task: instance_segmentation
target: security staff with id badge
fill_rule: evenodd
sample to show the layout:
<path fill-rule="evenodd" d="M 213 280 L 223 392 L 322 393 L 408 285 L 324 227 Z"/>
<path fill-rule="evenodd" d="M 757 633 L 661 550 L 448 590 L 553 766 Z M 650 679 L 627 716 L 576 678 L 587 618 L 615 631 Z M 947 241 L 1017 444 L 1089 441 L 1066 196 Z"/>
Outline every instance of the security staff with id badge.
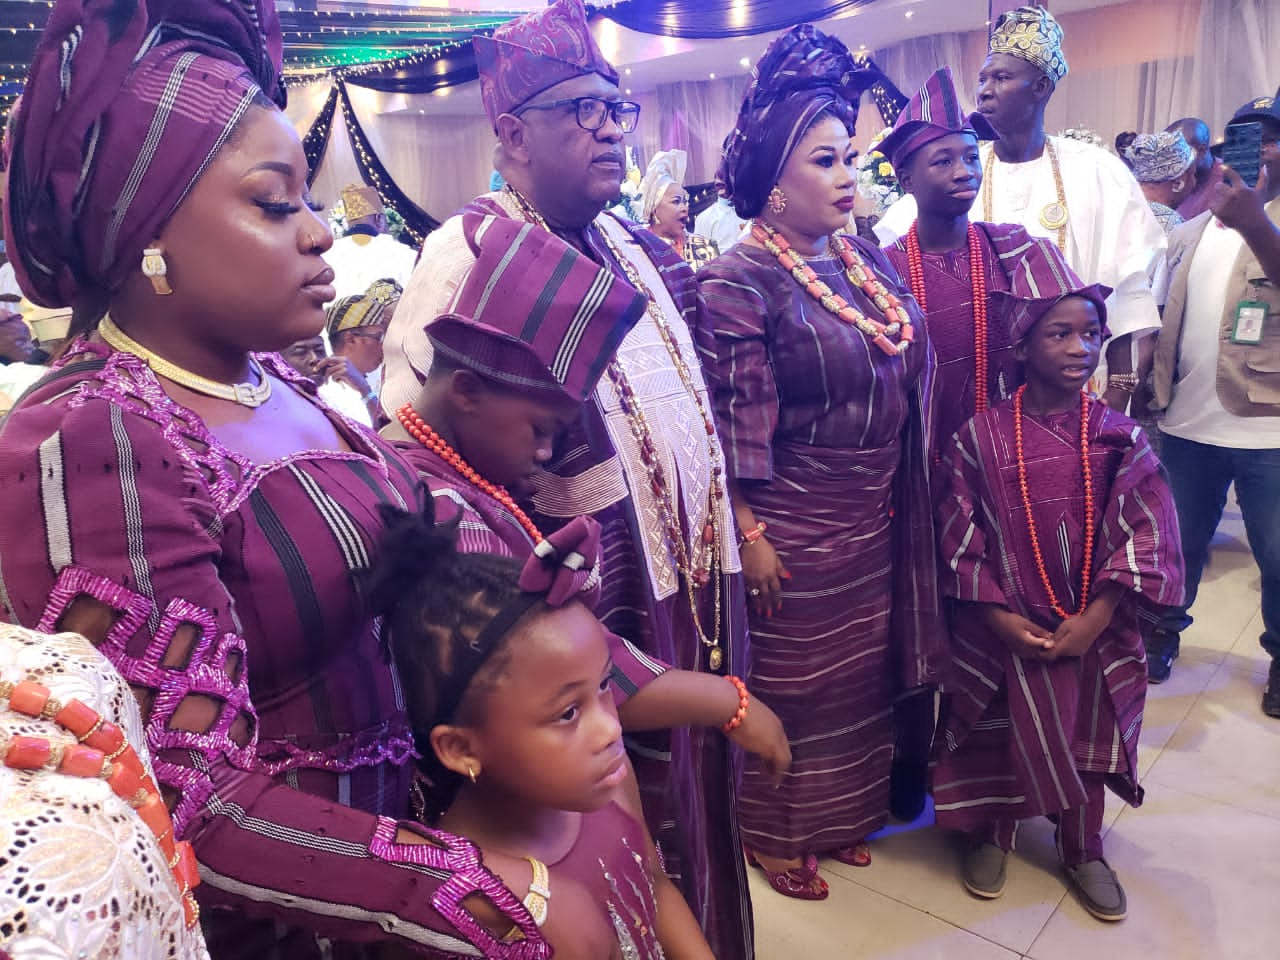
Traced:
<path fill-rule="evenodd" d="M 1163 456 L 1177 505 L 1186 572 L 1185 605 L 1168 613 L 1148 642 L 1148 666 L 1151 682 L 1166 680 L 1178 651 L 1178 637 L 1188 624 L 1209 548 L 1233 482 L 1253 554 L 1261 571 L 1262 645 L 1273 660 L 1261 707 L 1268 716 L 1280 718 L 1280 101 L 1263 96 L 1239 108 L 1227 128 L 1222 157 L 1227 170 L 1208 211 L 1175 229 L 1169 236 L 1170 287 L 1152 375 L 1154 406 L 1162 412 Z"/>

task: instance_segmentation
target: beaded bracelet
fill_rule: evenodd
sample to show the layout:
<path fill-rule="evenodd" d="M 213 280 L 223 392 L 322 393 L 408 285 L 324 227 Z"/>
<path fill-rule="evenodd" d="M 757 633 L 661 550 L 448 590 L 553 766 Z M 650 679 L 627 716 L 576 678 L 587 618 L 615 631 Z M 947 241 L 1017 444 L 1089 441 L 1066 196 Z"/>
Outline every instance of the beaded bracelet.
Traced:
<path fill-rule="evenodd" d="M 762 521 L 756 524 L 752 529 L 744 532 L 741 543 L 743 545 L 748 545 L 756 542 L 762 537 L 767 529 L 767 524 Z"/>
<path fill-rule="evenodd" d="M 750 697 L 745 683 L 739 677 L 730 675 L 724 678 L 736 688 L 739 696 L 738 708 L 733 716 L 727 722 L 722 725 L 722 731 L 727 734 L 741 726 L 746 716 L 750 701 Z"/>

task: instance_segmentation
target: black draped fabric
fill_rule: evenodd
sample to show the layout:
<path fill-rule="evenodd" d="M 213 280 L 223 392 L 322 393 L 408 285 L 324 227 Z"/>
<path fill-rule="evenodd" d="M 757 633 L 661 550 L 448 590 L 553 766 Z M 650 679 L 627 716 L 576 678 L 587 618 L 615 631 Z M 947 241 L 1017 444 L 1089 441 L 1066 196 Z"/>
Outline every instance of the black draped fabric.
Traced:
<path fill-rule="evenodd" d="M 308 167 L 306 180 L 309 187 L 313 184 L 329 142 L 338 98 L 338 91 L 336 83 L 330 90 L 325 102 L 303 139 L 303 145 Z"/>
<path fill-rule="evenodd" d="M 432 217 L 410 199 L 398 186 L 377 156 L 354 113 L 344 79 L 340 78 L 334 83 L 345 115 L 348 134 L 359 172 L 363 181 L 377 189 L 384 205 L 397 211 L 405 221 L 405 230 L 411 238 L 415 247 L 420 248 L 425 236 L 439 226 L 440 222 Z"/>
<path fill-rule="evenodd" d="M 711 39 L 747 36 L 783 30 L 801 23 L 814 22 L 870 4 L 875 0 L 742 0 L 732 3 L 692 3 L 687 0 L 627 0 L 612 6 L 592 6 L 588 9 L 634 31 L 690 39 Z"/>
<path fill-rule="evenodd" d="M 428 56 L 420 56 L 360 66 L 352 69 L 339 70 L 338 74 L 348 83 L 386 93 L 427 93 L 477 80 L 479 75 L 473 47 L 470 42 L 446 49 Z M 476 35 L 489 35 L 493 31 L 481 31 Z"/>

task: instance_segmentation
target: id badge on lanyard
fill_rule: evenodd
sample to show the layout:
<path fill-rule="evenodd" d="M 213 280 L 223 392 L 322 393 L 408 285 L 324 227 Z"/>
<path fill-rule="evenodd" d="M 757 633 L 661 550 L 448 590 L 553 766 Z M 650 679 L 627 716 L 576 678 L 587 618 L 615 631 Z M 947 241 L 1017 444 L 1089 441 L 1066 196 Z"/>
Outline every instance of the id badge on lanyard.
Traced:
<path fill-rule="evenodd" d="M 1268 312 L 1268 306 L 1265 302 L 1253 300 L 1242 300 L 1237 305 L 1231 339 L 1234 344 L 1255 345 L 1261 343 Z"/>

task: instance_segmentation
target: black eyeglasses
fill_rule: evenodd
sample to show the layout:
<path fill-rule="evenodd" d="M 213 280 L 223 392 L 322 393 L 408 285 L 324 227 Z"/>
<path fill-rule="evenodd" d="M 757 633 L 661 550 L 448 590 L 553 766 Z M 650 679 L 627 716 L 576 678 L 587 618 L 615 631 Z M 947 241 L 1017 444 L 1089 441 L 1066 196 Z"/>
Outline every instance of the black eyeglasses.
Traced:
<path fill-rule="evenodd" d="M 640 112 L 640 104 L 623 100 L 607 100 L 592 96 L 583 96 L 541 103 L 524 105 L 515 113 L 517 117 L 529 110 L 542 109 L 554 109 L 573 104 L 576 113 L 575 118 L 579 127 L 590 132 L 596 132 L 604 126 L 607 119 L 611 119 L 623 133 L 630 133 L 636 129 Z"/>

